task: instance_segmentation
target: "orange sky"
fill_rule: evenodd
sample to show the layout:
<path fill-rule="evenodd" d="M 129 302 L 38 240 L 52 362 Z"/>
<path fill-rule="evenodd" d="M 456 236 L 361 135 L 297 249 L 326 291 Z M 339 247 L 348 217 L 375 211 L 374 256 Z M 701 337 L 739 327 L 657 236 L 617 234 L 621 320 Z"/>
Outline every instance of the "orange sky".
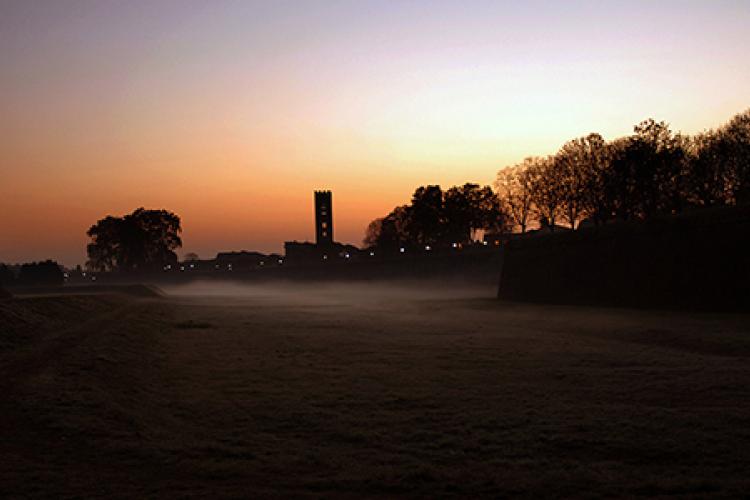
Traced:
<path fill-rule="evenodd" d="M 312 190 L 333 189 L 336 240 L 359 244 L 368 222 L 407 200 L 415 187 L 422 184 L 492 183 L 497 170 L 528 155 L 552 153 L 566 140 L 595 130 L 610 138 L 628 133 L 634 124 L 648 117 L 669 121 L 675 129 L 690 133 L 720 124 L 750 105 L 749 5 L 743 1 L 569 2 L 564 8 L 553 2 L 301 2 L 110 2 L 78 1 L 37 3 L 0 1 L 0 261 L 15 262 L 51 257 L 69 265 L 85 262 L 86 228 L 106 214 L 121 215 L 140 206 L 171 209 L 183 218 L 185 249 L 208 258 L 223 250 L 281 251 L 284 239 L 313 239 Z"/>

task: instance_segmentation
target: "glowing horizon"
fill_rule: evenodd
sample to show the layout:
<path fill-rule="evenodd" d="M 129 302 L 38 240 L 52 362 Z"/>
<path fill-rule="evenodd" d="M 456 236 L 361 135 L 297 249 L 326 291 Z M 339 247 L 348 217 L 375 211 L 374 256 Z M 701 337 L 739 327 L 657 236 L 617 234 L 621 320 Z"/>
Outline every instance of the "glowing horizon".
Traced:
<path fill-rule="evenodd" d="M 633 125 L 649 117 L 669 122 L 674 130 L 691 133 L 718 126 L 750 105 L 750 69 L 745 56 L 750 44 L 750 6 L 745 1 L 604 2 L 405 2 L 388 6 L 378 2 L 91 2 L 0 2 L 0 112 L 0 263 L 52 258 L 70 266 L 85 262 L 86 229 L 102 217 L 127 213 L 140 206 L 169 209 L 182 216 L 184 246 L 180 253 L 195 252 L 207 259 L 220 251 L 243 250 L 281 252 L 284 240 L 313 240 L 313 189 L 333 190 L 335 236 L 338 241 L 359 244 L 369 221 L 408 201 L 414 187 L 427 184 L 493 183 L 497 170 L 530 155 L 553 154 L 565 141 L 595 131 L 610 139 L 631 133 Z"/>

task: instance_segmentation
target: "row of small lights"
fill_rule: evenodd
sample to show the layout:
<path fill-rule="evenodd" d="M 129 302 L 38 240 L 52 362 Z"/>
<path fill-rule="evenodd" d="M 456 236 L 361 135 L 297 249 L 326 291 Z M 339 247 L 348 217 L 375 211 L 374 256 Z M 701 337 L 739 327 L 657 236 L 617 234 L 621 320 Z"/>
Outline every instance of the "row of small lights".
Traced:
<path fill-rule="evenodd" d="M 464 246 L 460 243 L 455 243 L 451 243 L 453 248 L 461 249 Z M 433 248 L 429 245 L 424 246 L 425 251 L 431 251 Z M 399 250 L 400 253 L 405 253 L 406 251 L 405 247 L 400 247 Z M 374 251 L 370 251 L 368 255 L 372 257 L 376 255 Z M 323 254 L 323 260 L 328 260 L 328 254 Z M 350 254 L 347 253 L 343 256 L 347 259 L 350 259 Z M 485 246 L 488 246 L 488 241 L 484 241 L 481 243 Z"/>
<path fill-rule="evenodd" d="M 172 264 L 166 264 L 163 269 L 164 271 L 168 271 L 172 269 Z M 463 246 L 459 243 L 452 243 L 452 247 L 460 249 Z M 431 245 L 427 245 L 423 248 L 427 251 L 432 251 Z M 232 271 L 233 267 L 230 262 L 227 266 L 227 271 Z M 97 280 L 96 276 L 92 274 L 90 278 L 92 282 Z M 180 271 L 183 272 L 187 269 L 185 266 L 181 264 Z M 400 253 L 405 253 L 406 249 L 403 247 L 399 248 Z M 374 257 L 376 252 L 370 251 L 368 256 Z M 351 255 L 347 253 L 343 256 L 347 259 L 350 259 Z M 260 267 L 265 265 L 265 261 L 260 261 L 259 263 Z M 195 268 L 195 264 L 190 264 L 189 266 L 190 270 Z M 278 259 L 278 264 L 283 265 L 283 259 Z M 323 256 L 323 260 L 327 260 L 329 255 L 325 254 Z M 64 273 L 64 279 L 69 279 L 68 273 Z M 82 277 L 86 278 L 87 273 L 82 271 Z M 482 241 L 484 246 L 488 245 L 488 241 Z M 216 264 L 215 269 L 220 269 L 220 265 Z"/>
<path fill-rule="evenodd" d="M 461 249 L 464 246 L 460 243 L 453 242 L 452 245 L 453 248 Z M 170 264 L 163 267 L 165 271 L 172 269 L 172 265 Z M 431 251 L 433 248 L 429 245 L 424 246 L 425 251 Z M 351 257 L 350 253 L 345 253 L 343 258 L 350 259 Z M 227 270 L 232 271 L 233 269 L 231 262 L 230 264 L 227 264 Z M 405 253 L 406 251 L 405 247 L 400 247 L 399 250 L 400 253 Z M 184 265 L 180 265 L 180 271 L 184 272 L 186 269 Z M 375 257 L 375 252 L 370 250 L 369 255 L 371 257 Z M 322 256 L 323 260 L 328 260 L 328 256 L 329 255 L 325 254 Z M 265 265 L 265 261 L 260 261 L 259 263 L 260 267 Z M 190 264 L 189 266 L 190 270 L 195 268 L 195 264 Z M 279 258 L 278 261 L 279 265 L 283 264 L 283 259 Z M 481 243 L 485 246 L 489 245 L 486 240 Z M 220 265 L 216 263 L 215 269 L 220 269 Z"/>
<path fill-rule="evenodd" d="M 172 265 L 168 264 L 163 267 L 163 271 L 168 271 L 172 269 Z M 233 271 L 233 264 L 229 263 L 226 267 L 228 271 Z M 186 266 L 181 264 L 179 269 L 182 273 L 186 270 Z M 189 269 L 195 269 L 195 264 L 189 264 Z M 259 263 L 260 267 L 265 265 L 265 261 L 260 261 Z M 278 264 L 281 265 L 283 264 L 283 259 L 278 259 Z M 214 269 L 219 270 L 220 269 L 220 265 L 216 264 Z"/>
<path fill-rule="evenodd" d="M 86 279 L 87 275 L 90 275 L 90 280 L 92 281 L 96 281 L 97 279 L 96 275 L 92 274 L 93 273 L 88 273 L 84 271 L 85 272 L 81 272 L 81 276 Z M 66 282 L 70 279 L 70 275 L 68 272 L 64 272 L 63 274 L 63 278 Z"/>

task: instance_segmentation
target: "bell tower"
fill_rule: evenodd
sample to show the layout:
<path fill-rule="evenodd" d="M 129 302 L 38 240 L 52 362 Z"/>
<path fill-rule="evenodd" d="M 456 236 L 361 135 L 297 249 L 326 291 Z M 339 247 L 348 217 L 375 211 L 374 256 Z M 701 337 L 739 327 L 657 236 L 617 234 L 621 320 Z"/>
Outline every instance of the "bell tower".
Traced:
<path fill-rule="evenodd" d="M 315 210 L 316 238 L 316 244 L 320 246 L 323 245 L 332 245 L 333 241 L 332 194 L 329 190 L 314 192 Z"/>

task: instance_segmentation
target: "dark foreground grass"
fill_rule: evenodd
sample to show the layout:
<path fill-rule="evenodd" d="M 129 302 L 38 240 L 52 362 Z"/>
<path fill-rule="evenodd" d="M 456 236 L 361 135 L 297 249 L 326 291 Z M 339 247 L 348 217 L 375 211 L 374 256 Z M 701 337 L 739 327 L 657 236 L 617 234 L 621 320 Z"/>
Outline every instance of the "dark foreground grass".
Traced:
<path fill-rule="evenodd" d="M 246 296 L 140 301 L 122 298 L 85 322 L 75 321 L 45 333 L 2 357 L 2 426 L 0 496 L 242 497 L 421 496 L 660 497 L 742 496 L 750 485 L 750 337 L 747 317 L 512 305 L 465 294 L 461 299 L 351 287 L 308 297 L 303 293 L 257 293 Z"/>

